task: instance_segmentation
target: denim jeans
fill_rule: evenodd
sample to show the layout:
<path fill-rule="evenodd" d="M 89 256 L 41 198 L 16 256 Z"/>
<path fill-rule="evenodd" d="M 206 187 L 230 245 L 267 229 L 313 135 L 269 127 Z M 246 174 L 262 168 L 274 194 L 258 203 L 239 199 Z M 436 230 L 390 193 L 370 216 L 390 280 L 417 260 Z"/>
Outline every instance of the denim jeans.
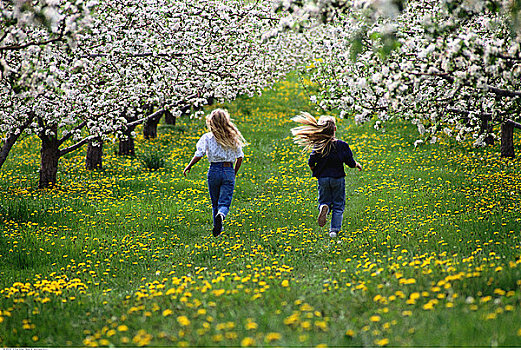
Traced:
<path fill-rule="evenodd" d="M 215 216 L 219 213 L 223 214 L 225 218 L 229 211 L 231 205 L 235 182 L 235 172 L 233 167 L 224 167 L 222 163 L 211 163 L 208 173 L 208 184 L 213 212 L 213 219 L 215 224 Z"/>
<path fill-rule="evenodd" d="M 330 212 L 332 213 L 330 229 L 332 231 L 338 232 L 341 230 L 344 208 L 345 210 L 345 178 L 343 177 L 339 178 L 326 177 L 318 179 L 318 190 L 319 194 L 318 198 L 319 206 L 324 204 L 328 205 Z"/>

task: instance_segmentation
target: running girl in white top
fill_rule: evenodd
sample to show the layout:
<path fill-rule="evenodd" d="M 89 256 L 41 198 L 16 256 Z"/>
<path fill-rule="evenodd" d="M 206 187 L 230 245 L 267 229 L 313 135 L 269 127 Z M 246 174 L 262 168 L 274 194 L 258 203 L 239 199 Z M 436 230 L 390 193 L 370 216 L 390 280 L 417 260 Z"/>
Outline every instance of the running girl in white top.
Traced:
<path fill-rule="evenodd" d="M 223 221 L 229 211 L 231 205 L 235 182 L 235 177 L 242 163 L 244 155 L 242 149 L 246 142 L 240 132 L 231 120 L 227 111 L 222 109 L 216 109 L 210 113 L 206 118 L 206 123 L 210 131 L 202 136 L 196 144 L 196 150 L 194 156 L 183 172 L 186 177 L 193 165 L 199 161 L 206 154 L 210 163 L 210 167 L 208 173 L 208 184 L 213 212 L 213 227 L 212 234 L 216 237 L 222 234 L 223 226 Z"/>

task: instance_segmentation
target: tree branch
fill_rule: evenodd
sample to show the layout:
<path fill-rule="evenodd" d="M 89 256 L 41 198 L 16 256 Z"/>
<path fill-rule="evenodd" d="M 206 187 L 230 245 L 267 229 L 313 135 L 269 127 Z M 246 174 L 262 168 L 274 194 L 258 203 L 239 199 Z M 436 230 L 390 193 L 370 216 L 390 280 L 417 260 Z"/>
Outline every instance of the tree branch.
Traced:
<path fill-rule="evenodd" d="M 507 124 L 509 124 L 513 126 L 514 128 L 521 129 L 521 124 L 513 121 L 514 120 L 509 119 L 504 122 Z"/>
<path fill-rule="evenodd" d="M 70 131 L 58 141 L 58 146 L 60 146 L 66 141 L 73 136 L 73 135 L 76 131 L 80 130 L 87 125 L 87 121 L 83 121 L 83 122 Z"/>
<path fill-rule="evenodd" d="M 503 59 L 507 60 L 516 61 L 521 61 L 521 57 L 507 56 L 509 55 L 500 54 L 496 54 L 492 56 Z"/>
<path fill-rule="evenodd" d="M 64 149 L 60 150 L 60 157 L 73 151 L 81 147 L 91 140 L 97 137 L 90 135 L 75 144 Z"/>
<path fill-rule="evenodd" d="M 32 122 L 34 118 L 34 114 L 30 113 L 27 120 L 17 129 L 19 129 L 19 133 L 10 133 L 5 142 L 1 150 L 0 151 L 0 168 L 1 168 L 7 158 L 8 155 L 11 149 L 18 139 L 22 133 Z"/>
<path fill-rule="evenodd" d="M 490 85 L 485 85 L 484 89 L 498 96 L 503 97 L 521 97 L 521 91 L 501 89 Z M 449 74 L 452 74 L 447 72 L 441 73 L 423 73 L 413 72 L 412 75 L 421 76 L 428 76 L 439 77 L 447 81 L 452 84 L 455 82 L 455 78 Z M 474 87 L 470 83 L 463 81 L 463 85 L 469 87 Z"/>
<path fill-rule="evenodd" d="M 136 126 L 146 121 L 146 120 L 154 118 L 164 113 L 165 111 L 165 109 L 161 109 L 145 117 L 139 119 L 130 123 L 126 124 L 125 127 L 129 128 L 135 126 Z"/>
<path fill-rule="evenodd" d="M 39 138 L 46 141 L 49 141 L 49 139 L 47 135 L 45 133 L 45 124 L 43 120 L 40 116 L 37 116 L 37 119 L 38 125 L 41 129 L 39 133 L 38 134 Z"/>
<path fill-rule="evenodd" d="M 12 51 L 19 50 L 32 46 L 46 45 L 52 43 L 60 41 L 63 41 L 63 35 L 61 35 L 57 38 L 51 39 L 45 41 L 37 42 L 31 42 L 21 45 L 11 45 L 0 47 L 0 51 Z"/>
<path fill-rule="evenodd" d="M 173 58 L 183 57 L 186 54 L 180 53 L 151 53 L 150 52 L 146 53 L 128 54 L 127 53 L 127 57 L 135 58 L 154 57 L 164 57 L 172 59 Z M 91 58 L 106 57 L 109 55 L 104 53 L 100 53 L 98 54 L 88 54 L 80 56 L 82 58 Z"/>
<path fill-rule="evenodd" d="M 471 114 L 471 111 L 463 110 L 449 107 L 447 110 L 449 112 L 458 114 L 463 115 L 467 115 Z M 476 115 L 490 119 L 494 115 L 491 113 L 486 113 L 478 112 L 480 113 L 475 113 Z"/>
<path fill-rule="evenodd" d="M 61 25 L 60 32 L 57 38 L 47 40 L 39 42 L 35 41 L 20 45 L 9 45 L 1 47 L 0 48 L 0 52 L 3 51 L 12 51 L 19 50 L 32 46 L 46 45 L 52 43 L 60 41 L 63 41 L 64 33 L 65 29 L 65 25 L 63 22 Z"/>

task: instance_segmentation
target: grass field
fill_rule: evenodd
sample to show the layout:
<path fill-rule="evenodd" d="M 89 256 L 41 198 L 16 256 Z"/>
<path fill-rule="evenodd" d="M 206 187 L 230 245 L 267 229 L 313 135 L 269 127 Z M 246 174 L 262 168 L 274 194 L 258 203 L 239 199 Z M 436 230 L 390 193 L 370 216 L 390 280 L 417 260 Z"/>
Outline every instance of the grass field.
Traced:
<path fill-rule="evenodd" d="M 499 146 L 479 150 L 441 137 L 440 143 L 414 149 L 415 128 L 396 122 L 389 125 L 385 133 L 344 120 L 338 121 L 338 136 L 349 143 L 364 172 L 346 169 L 347 205 L 341 234 L 333 240 L 316 223 L 316 184 L 307 167 L 307 155 L 291 142 L 291 117 L 303 110 L 312 112 L 305 95 L 292 80 L 259 97 L 245 98 L 227 106 L 250 145 L 245 150 L 245 161 L 238 176 L 233 205 L 225 224 L 225 234 L 217 239 L 211 236 L 211 207 L 206 187 L 207 161 L 202 160 L 185 179 L 181 171 L 192 157 L 197 139 L 205 132 L 204 121 L 183 119 L 176 128 L 160 127 L 158 140 L 137 139 L 138 158 L 115 157 L 116 144 L 105 145 L 104 171 L 84 171 L 84 149 L 60 160 L 59 185 L 51 190 L 38 190 L 39 142 L 31 136 L 18 143 L 1 171 L 0 298 L 0 346 L 48 347 L 135 346 L 177 347 L 220 346 L 345 346 L 521 346 L 521 161 L 499 159 Z M 148 171 L 139 158 L 146 154 L 159 154 L 166 160 L 164 169 Z M 521 154 L 519 140 L 515 149 Z"/>

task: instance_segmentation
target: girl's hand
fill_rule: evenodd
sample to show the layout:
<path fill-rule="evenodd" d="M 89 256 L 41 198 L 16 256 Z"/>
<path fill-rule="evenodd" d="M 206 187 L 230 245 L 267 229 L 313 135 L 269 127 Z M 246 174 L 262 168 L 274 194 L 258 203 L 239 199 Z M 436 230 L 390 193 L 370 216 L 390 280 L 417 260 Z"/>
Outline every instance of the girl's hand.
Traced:
<path fill-rule="evenodd" d="M 362 171 L 362 167 L 360 163 L 356 162 L 356 166 L 355 167 L 360 171 Z"/>
<path fill-rule="evenodd" d="M 190 172 L 192 166 L 198 162 L 202 157 L 194 156 L 190 162 L 183 171 L 183 175 L 186 177 Z"/>

